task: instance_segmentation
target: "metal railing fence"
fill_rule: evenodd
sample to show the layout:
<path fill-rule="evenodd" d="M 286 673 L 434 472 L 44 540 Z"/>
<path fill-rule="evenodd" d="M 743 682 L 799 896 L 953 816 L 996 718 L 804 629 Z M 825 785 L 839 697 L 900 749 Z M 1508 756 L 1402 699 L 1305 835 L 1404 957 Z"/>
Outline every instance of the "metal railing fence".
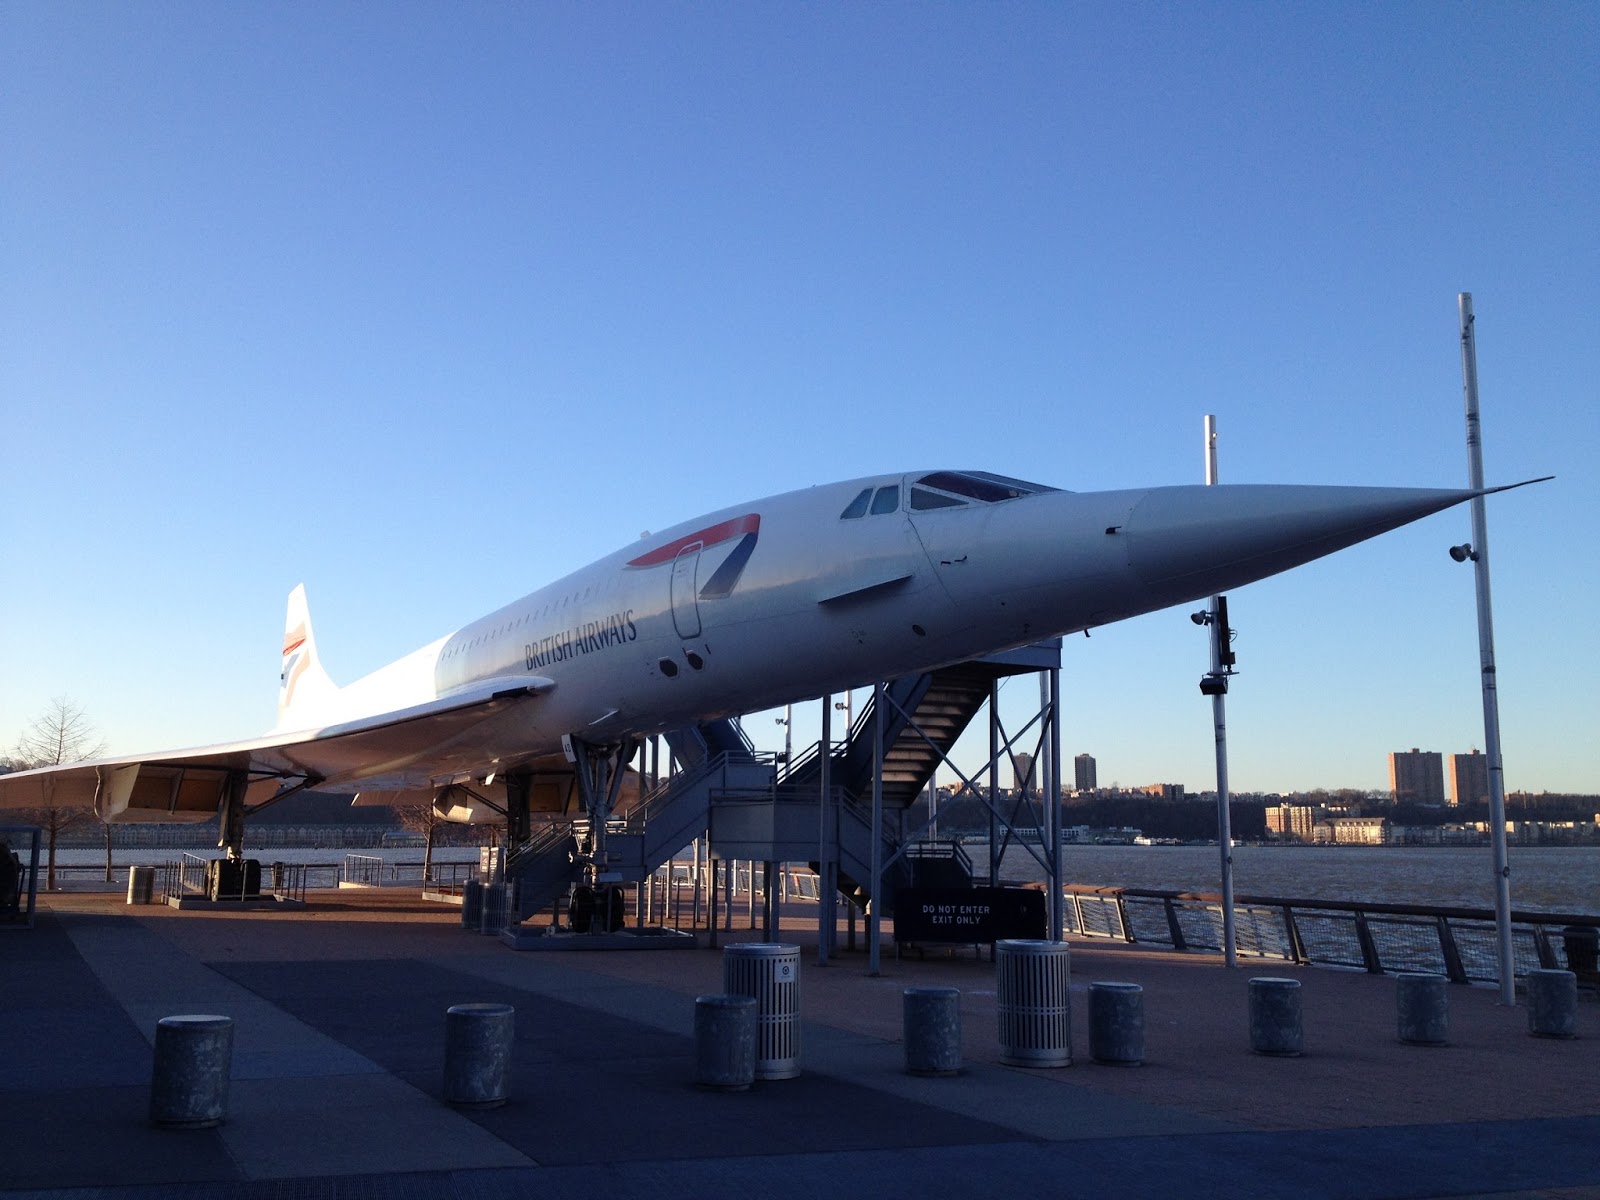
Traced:
<path fill-rule="evenodd" d="M 338 876 L 335 882 L 377 887 L 403 884 L 456 886 L 479 876 L 479 864 L 475 862 L 442 862 L 435 859 L 431 864 L 431 878 L 424 879 L 424 860 L 389 861 L 375 856 L 348 853 L 338 868 Z"/>
<path fill-rule="evenodd" d="M 1359 969 L 1375 973 L 1422 971 L 1441 974 L 1459 983 L 1496 981 L 1495 923 L 1493 910 L 1313 900 L 1240 895 L 1234 899 L 1235 945 L 1240 956 Z M 1223 945 L 1223 908 L 1220 894 L 1066 885 L 1065 924 L 1068 934 L 1172 947 L 1176 950 L 1220 953 Z M 1575 914 L 1512 912 L 1515 972 L 1551 967 L 1574 970 L 1583 981 L 1597 982 L 1593 948 L 1600 937 L 1600 916 Z"/>

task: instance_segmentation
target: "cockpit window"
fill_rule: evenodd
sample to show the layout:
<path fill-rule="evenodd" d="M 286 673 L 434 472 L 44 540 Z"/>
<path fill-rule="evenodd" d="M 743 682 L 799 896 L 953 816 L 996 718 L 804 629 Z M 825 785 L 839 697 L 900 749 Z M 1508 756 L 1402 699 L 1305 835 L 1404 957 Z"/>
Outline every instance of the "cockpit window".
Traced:
<path fill-rule="evenodd" d="M 964 472 L 942 471 L 922 476 L 915 482 L 922 488 L 930 488 L 959 497 L 987 503 L 993 503 L 1028 495 L 1058 490 L 1050 487 L 987 472 Z M 919 499 L 914 492 L 913 508 L 949 507 L 947 503 Z"/>
<path fill-rule="evenodd" d="M 913 511 L 922 511 L 939 508 L 963 506 L 970 502 L 968 500 L 941 492 L 933 491 L 920 486 L 912 486 L 910 498 L 910 506 Z"/>
<path fill-rule="evenodd" d="M 1010 489 L 1017 495 L 1049 493 L 1057 492 L 1062 489 L 1051 486 L 994 473 L 981 471 L 969 471 L 961 473 L 973 478 L 990 481 Z"/>
<path fill-rule="evenodd" d="M 1058 491 L 1059 489 L 993 473 L 977 471 L 938 471 L 918 477 L 910 486 L 907 499 L 908 508 L 915 512 L 966 506 L 975 503 L 996 503 L 1028 495 Z M 901 503 L 899 485 L 885 485 L 876 488 L 868 487 L 860 491 L 840 514 L 840 519 L 856 519 L 869 515 L 881 515 L 897 512 Z"/>
<path fill-rule="evenodd" d="M 852 519 L 859 518 L 865 515 L 871 498 L 873 489 L 869 487 L 862 490 L 841 513 L 841 519 Z"/>

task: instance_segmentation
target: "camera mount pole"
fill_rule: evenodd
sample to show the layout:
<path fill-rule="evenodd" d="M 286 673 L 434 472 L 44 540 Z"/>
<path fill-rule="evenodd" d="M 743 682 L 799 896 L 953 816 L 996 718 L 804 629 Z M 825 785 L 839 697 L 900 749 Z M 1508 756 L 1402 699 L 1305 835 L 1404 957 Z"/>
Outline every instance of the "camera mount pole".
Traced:
<path fill-rule="evenodd" d="M 1480 494 L 1471 500 L 1472 544 L 1470 555 L 1474 563 L 1482 690 L 1490 806 L 1491 841 L 1493 860 L 1500 1003 L 1509 1006 L 1515 1005 L 1515 970 L 1510 927 L 1510 871 L 1507 848 L 1506 815 L 1497 690 L 1484 496 Z M 1458 298 L 1470 489 L 1483 489 L 1482 450 L 1471 293 L 1461 292 Z"/>
<path fill-rule="evenodd" d="M 1226 641 L 1231 635 L 1225 620 L 1226 608 L 1225 597 L 1218 595 L 1210 599 L 1210 678 L 1223 684 L 1212 693 L 1216 764 L 1216 783 L 1218 838 L 1221 861 L 1223 936 L 1226 965 L 1230 968 L 1237 967 L 1233 882 L 1233 865 L 1226 734 L 1225 699 L 1226 685 L 1225 660 L 1231 660 Z M 1206 466 L 1206 485 L 1217 484 L 1216 417 L 1208 414 L 1204 419 Z"/>

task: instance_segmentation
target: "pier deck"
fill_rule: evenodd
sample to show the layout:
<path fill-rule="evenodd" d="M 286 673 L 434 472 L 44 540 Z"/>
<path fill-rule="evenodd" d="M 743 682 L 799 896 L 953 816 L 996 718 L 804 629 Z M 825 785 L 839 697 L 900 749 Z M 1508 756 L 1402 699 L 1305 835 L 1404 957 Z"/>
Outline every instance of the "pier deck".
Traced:
<path fill-rule="evenodd" d="M 722 989 L 719 951 L 520 954 L 460 928 L 458 913 L 401 893 L 313 893 L 304 911 L 237 914 L 128 907 L 109 894 L 51 895 L 34 930 L 0 932 L 0 1191 L 21 1195 L 105 1197 L 385 1197 L 856 1196 L 1359 1197 L 1600 1196 L 1600 1004 L 1580 1001 L 1577 1041 L 1530 1038 L 1525 1008 L 1502 1008 L 1492 988 L 1451 987 L 1451 1045 L 1427 1049 L 1397 1043 L 1393 978 L 1256 961 L 1229 972 L 1218 959 L 1081 942 L 1072 947 L 1075 1066 L 1030 1071 L 998 1065 L 993 965 L 971 955 L 895 961 L 888 946 L 881 977 L 867 977 L 864 953 L 815 967 L 815 929 L 786 923 L 784 938 L 803 944 L 804 1075 L 734 1095 L 693 1087 L 693 996 Z M 226 1013 L 237 1021 L 229 1120 L 215 1131 L 159 1132 L 146 1124 L 152 1040 L 159 1017 L 186 1012 Z M 511 1103 L 467 1114 L 440 1102 L 445 1008 L 471 1001 L 511 1002 L 518 1012 Z M 902 1073 L 900 992 L 910 985 L 960 988 L 966 1070 L 957 1078 L 915 1078 Z M 1088 1061 L 1085 990 L 1092 980 L 1129 980 L 1145 987 L 1146 1065 L 1130 1070 Z M 1262 1057 L 1248 1051 L 1246 982 L 1252 975 L 1292 975 L 1303 980 L 1306 1056 L 1294 1060 Z M 737 929 L 725 942 L 760 939 Z"/>

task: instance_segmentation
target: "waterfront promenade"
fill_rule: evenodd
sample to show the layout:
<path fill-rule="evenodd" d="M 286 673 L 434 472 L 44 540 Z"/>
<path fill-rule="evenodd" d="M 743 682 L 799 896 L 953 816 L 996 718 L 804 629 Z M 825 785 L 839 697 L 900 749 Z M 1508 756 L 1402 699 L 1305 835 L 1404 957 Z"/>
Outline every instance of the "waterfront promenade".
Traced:
<path fill-rule="evenodd" d="M 0 931 L 0 1188 L 7 1196 L 308 1198 L 804 1196 L 1387 1197 L 1497 1196 L 1600 1197 L 1600 1003 L 1580 1001 L 1577 1041 L 1530 1038 L 1525 1007 L 1500 1007 L 1494 989 L 1451 987 L 1451 1045 L 1425 1049 L 1396 1042 L 1393 978 L 1251 960 L 1230 972 L 1217 959 L 1093 943 L 1073 943 L 1075 1066 L 1031 1071 L 998 1065 L 993 965 L 972 955 L 896 961 L 886 941 L 882 975 L 869 978 L 862 952 L 816 967 L 814 929 L 785 924 L 803 951 L 804 1074 L 738 1095 L 693 1087 L 693 996 L 722 989 L 717 950 L 521 953 L 459 928 L 458 913 L 392 890 L 313 893 L 305 911 L 237 914 L 126 906 L 113 894 L 48 896 L 35 929 Z M 146 1123 L 152 1042 L 158 1018 L 185 1012 L 223 1012 L 237 1022 L 229 1121 L 216 1131 L 156 1131 Z M 445 1008 L 471 1001 L 509 1002 L 518 1010 L 511 1102 L 502 1109 L 464 1113 L 440 1101 Z M 915 1078 L 902 1073 L 900 992 L 907 986 L 960 988 L 966 1069 L 958 1078 Z M 1146 1065 L 1104 1067 L 1088 1061 L 1085 992 L 1092 980 L 1129 980 L 1145 987 Z M 1248 1051 L 1246 981 L 1253 975 L 1295 976 L 1303 982 L 1306 1056 L 1266 1058 Z M 722 941 L 759 940 L 738 928 Z"/>

